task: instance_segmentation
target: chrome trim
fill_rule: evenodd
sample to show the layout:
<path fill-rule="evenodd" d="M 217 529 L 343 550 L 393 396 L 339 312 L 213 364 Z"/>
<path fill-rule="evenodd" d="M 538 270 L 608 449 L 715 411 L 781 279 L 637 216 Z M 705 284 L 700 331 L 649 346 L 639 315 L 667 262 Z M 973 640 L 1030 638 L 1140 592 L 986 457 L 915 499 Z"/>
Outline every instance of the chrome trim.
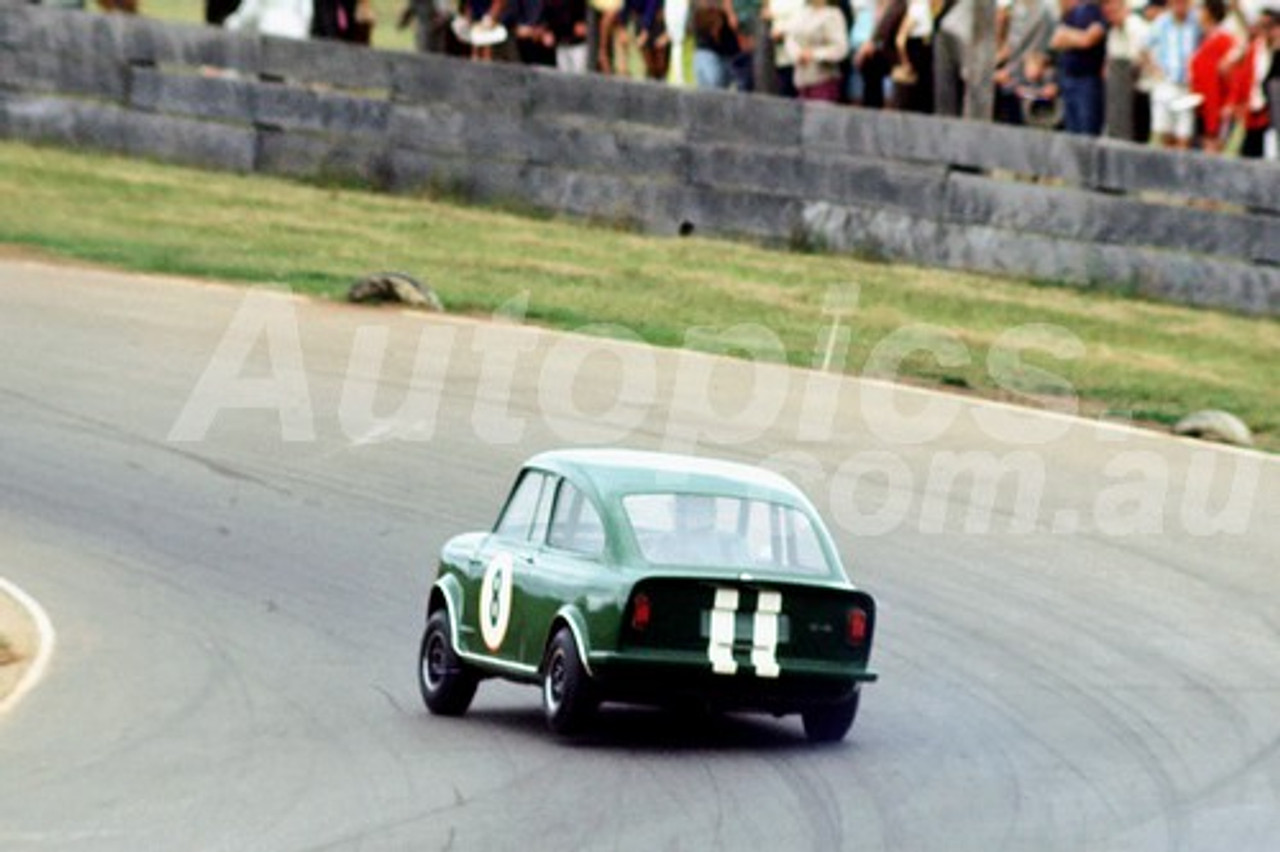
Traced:
<path fill-rule="evenodd" d="M 450 625 L 450 632 L 451 644 L 455 653 L 460 652 L 457 643 L 457 621 L 453 602 L 448 587 L 443 584 L 443 577 L 435 581 L 432 586 L 433 590 L 439 588 L 445 601 L 445 606 Z"/>
<path fill-rule="evenodd" d="M 445 600 L 450 626 L 450 634 L 451 644 L 454 652 L 460 659 L 467 660 L 489 667 L 505 669 L 527 675 L 534 674 L 538 671 L 537 667 L 498 659 L 463 650 L 459 645 L 459 633 L 455 607 L 448 587 L 442 584 L 442 580 L 437 580 L 433 587 L 439 587 Z"/>
<path fill-rule="evenodd" d="M 588 649 L 574 620 L 567 614 L 573 611 L 567 603 L 559 609 L 553 619 L 562 617 L 574 635 L 579 657 L 586 672 L 589 677 L 594 677 L 588 656 Z"/>
<path fill-rule="evenodd" d="M 466 652 L 455 649 L 455 653 L 461 658 L 486 667 L 505 669 L 527 675 L 533 675 L 538 673 L 538 667 L 529 666 L 525 664 L 507 661 L 470 652 Z"/>

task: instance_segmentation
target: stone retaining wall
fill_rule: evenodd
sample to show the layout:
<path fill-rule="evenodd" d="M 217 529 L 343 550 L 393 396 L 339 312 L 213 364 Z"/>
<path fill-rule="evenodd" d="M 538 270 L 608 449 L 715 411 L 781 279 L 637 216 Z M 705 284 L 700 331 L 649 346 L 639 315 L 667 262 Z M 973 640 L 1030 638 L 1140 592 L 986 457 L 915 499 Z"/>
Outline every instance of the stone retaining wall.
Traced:
<path fill-rule="evenodd" d="M 682 90 L 657 85 L 320 43 L 240 36 L 211 28 L 0 2 L 0 136 L 94 148 L 219 169 L 360 180 L 397 192 L 437 186 L 483 199 L 512 200 L 575 215 L 624 221 L 656 233 L 693 231 L 818 246 L 904 261 L 1119 289 L 1173 301 L 1269 315 L 1280 313 L 1280 165 L 1157 151 L 1132 144 L 955 120 L 809 104 L 768 97 Z"/>

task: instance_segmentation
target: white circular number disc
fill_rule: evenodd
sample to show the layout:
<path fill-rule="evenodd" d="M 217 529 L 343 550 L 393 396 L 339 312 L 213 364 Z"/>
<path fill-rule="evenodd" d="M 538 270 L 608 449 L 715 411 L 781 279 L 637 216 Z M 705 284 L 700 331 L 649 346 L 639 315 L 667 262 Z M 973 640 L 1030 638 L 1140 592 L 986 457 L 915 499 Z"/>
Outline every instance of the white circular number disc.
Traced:
<path fill-rule="evenodd" d="M 497 651 L 501 646 L 510 621 L 514 562 L 510 553 L 500 552 L 493 557 L 487 565 L 481 586 L 479 602 L 479 623 L 484 642 L 491 651 Z"/>

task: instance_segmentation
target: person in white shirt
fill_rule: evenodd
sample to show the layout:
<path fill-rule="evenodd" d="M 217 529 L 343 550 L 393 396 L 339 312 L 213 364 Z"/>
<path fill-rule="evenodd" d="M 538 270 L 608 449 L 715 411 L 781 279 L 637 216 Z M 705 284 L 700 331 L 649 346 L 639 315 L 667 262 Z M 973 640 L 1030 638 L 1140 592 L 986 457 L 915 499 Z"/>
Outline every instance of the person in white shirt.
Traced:
<path fill-rule="evenodd" d="M 768 0 L 761 14 L 771 22 L 771 34 L 775 44 L 775 56 L 774 60 L 778 81 L 778 94 L 787 97 L 795 97 L 799 94 L 794 81 L 795 59 L 787 49 L 785 35 L 804 8 L 804 0 Z"/>
<path fill-rule="evenodd" d="M 1146 49 L 1149 37 L 1150 24 L 1140 13 L 1131 9 L 1127 0 L 1103 0 L 1102 8 L 1109 25 L 1107 37 L 1107 54 L 1109 58 L 1128 60 L 1136 65 L 1140 62 L 1142 51 Z"/>
<path fill-rule="evenodd" d="M 313 11 L 313 0 L 244 0 L 237 11 L 225 20 L 224 25 L 227 30 L 295 39 L 305 39 L 309 37 Z"/>
<path fill-rule="evenodd" d="M 671 48 L 669 64 L 669 80 L 672 84 L 680 86 L 685 85 L 684 62 L 684 50 L 687 34 L 690 5 L 689 0 L 664 0 L 663 13 L 667 32 L 671 40 Z"/>
<path fill-rule="evenodd" d="M 789 23 L 784 33 L 785 48 L 795 63 L 795 84 L 801 98 L 836 103 L 841 97 L 843 83 L 840 64 L 849 54 L 848 30 L 845 18 L 838 8 L 824 0 L 807 0 L 803 8 Z"/>

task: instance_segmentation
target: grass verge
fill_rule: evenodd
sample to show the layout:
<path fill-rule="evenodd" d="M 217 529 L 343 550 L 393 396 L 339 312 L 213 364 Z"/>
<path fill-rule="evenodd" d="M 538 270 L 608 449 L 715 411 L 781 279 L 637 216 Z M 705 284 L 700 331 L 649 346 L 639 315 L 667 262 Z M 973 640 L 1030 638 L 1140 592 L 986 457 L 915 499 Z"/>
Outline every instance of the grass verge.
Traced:
<path fill-rule="evenodd" d="M 691 327 L 762 323 L 778 337 L 791 364 L 811 365 L 826 343 L 831 293 L 857 284 L 858 302 L 843 322 L 852 332 L 845 369 L 853 373 L 874 372 L 875 358 L 900 343 L 945 342 L 946 362 L 916 350 L 901 360 L 901 379 L 1034 404 L 1076 393 L 1083 411 L 1165 424 L 1200 408 L 1223 408 L 1246 420 L 1265 449 L 1280 450 L 1280 323 L 1041 284 L 862 261 L 850 257 L 772 250 L 723 240 L 653 238 L 608 228 L 432 200 L 253 176 L 239 176 L 8 142 L 0 143 L 0 197 L 19 202 L 0 205 L 0 243 L 34 247 L 48 254 L 141 271 L 251 282 L 274 281 L 320 296 L 341 297 L 352 280 L 375 270 L 403 270 L 433 285 L 453 312 L 487 313 L 524 291 L 529 293 L 529 319 L 561 328 L 614 322 L 656 345 L 684 345 Z M 1027 347 L 1011 361 L 1000 344 L 1013 339 Z"/>

